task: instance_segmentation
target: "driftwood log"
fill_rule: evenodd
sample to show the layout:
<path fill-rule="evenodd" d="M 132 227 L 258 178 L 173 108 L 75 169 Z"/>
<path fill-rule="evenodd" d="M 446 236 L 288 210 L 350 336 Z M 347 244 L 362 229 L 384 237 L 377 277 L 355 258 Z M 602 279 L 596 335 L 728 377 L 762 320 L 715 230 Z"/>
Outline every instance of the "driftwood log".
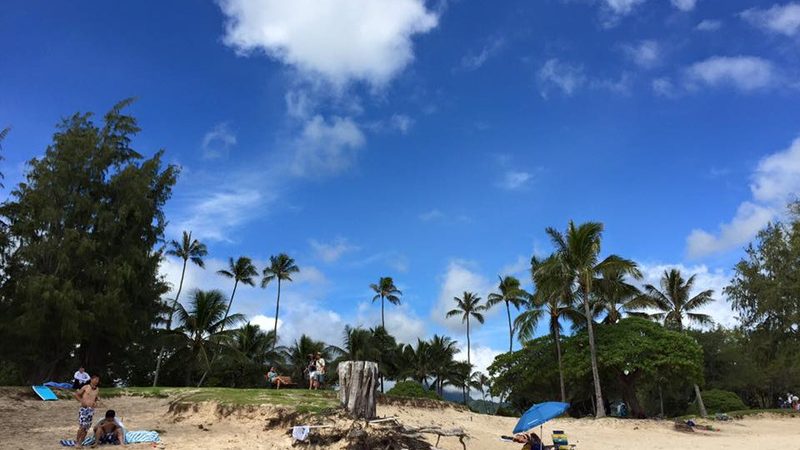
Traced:
<path fill-rule="evenodd" d="M 347 361 L 339 363 L 338 370 L 340 388 L 339 395 L 341 404 L 353 418 L 370 420 L 376 417 L 378 374 L 378 366 L 376 362 L 358 361 Z"/>

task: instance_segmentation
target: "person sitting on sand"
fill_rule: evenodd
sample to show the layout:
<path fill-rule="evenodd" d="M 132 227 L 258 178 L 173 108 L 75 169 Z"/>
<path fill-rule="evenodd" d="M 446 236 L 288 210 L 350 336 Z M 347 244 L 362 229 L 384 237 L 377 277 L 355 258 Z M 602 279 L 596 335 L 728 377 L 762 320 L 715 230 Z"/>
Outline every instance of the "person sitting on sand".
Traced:
<path fill-rule="evenodd" d="M 544 450 L 544 446 L 541 440 L 537 434 L 533 432 L 529 433 L 526 433 L 515 435 L 513 439 L 514 442 L 526 444 L 522 448 L 522 450 Z"/>
<path fill-rule="evenodd" d="M 86 372 L 84 367 L 79 367 L 79 370 L 75 372 L 73 379 L 73 389 L 79 389 L 86 385 L 90 383 L 90 375 Z"/>
<path fill-rule="evenodd" d="M 274 385 L 278 390 L 283 385 L 287 385 L 291 384 L 290 380 L 286 377 L 279 375 L 276 368 L 273 366 L 266 375 L 266 377 L 270 385 Z"/>
<path fill-rule="evenodd" d="M 99 376 L 95 375 L 90 378 L 90 383 L 84 386 L 74 393 L 74 397 L 80 402 L 79 416 L 78 417 L 79 427 L 77 432 L 76 441 L 78 447 L 82 447 L 82 443 L 86 437 L 88 431 L 92 425 L 94 412 L 99 396 Z"/>
<path fill-rule="evenodd" d="M 99 421 L 94 428 L 95 441 L 92 447 L 94 447 L 100 444 L 109 444 L 125 446 L 125 440 L 124 431 L 116 419 L 114 410 L 108 410 L 105 415 L 105 418 Z"/>

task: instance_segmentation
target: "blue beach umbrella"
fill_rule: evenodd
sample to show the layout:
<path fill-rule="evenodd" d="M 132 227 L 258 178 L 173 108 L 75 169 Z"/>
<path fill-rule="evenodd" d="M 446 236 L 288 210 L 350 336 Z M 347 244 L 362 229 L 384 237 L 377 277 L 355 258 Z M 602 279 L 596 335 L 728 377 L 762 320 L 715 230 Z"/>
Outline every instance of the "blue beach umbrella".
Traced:
<path fill-rule="evenodd" d="M 570 406 L 568 403 L 556 402 L 545 402 L 534 405 L 524 413 L 513 430 L 514 434 L 522 433 L 529 430 L 565 413 Z"/>

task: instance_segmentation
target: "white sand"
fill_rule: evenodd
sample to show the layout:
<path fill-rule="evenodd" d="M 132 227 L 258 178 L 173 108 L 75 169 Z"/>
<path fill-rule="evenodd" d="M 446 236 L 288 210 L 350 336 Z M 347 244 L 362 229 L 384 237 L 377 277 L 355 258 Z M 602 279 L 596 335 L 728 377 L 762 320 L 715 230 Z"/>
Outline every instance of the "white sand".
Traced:
<path fill-rule="evenodd" d="M 585 450 L 638 449 L 765 449 L 800 450 L 800 418 L 764 416 L 724 423 L 712 422 L 720 431 L 710 432 L 682 433 L 674 430 L 670 422 L 606 419 L 556 420 L 545 425 L 544 434 L 547 438 L 554 428 L 566 431 L 572 443 Z M 255 407 L 222 417 L 214 404 L 207 404 L 176 414 L 168 412 L 170 400 L 132 397 L 108 398 L 98 409 L 98 413 L 114 408 L 130 430 L 158 430 L 162 432 L 162 443 L 156 446 L 141 444 L 129 448 L 204 449 L 291 449 L 291 440 L 285 427 L 265 429 L 266 420 L 277 416 L 278 410 L 269 406 Z M 12 395 L 0 397 L 0 449 L 57 449 L 59 439 L 74 439 L 77 417 L 77 402 L 66 400 L 44 402 Z M 405 426 L 423 426 L 436 425 L 447 428 L 461 427 L 469 434 L 468 449 L 503 449 L 516 450 L 521 446 L 499 442 L 499 436 L 510 432 L 516 419 L 480 415 L 451 409 L 433 409 L 398 406 L 382 406 L 378 411 L 381 416 L 397 416 Z M 457 438 L 443 437 L 438 448 L 450 450 L 462 449 Z M 341 420 L 335 426 L 347 429 L 349 422 Z M 330 448 L 344 448 L 343 441 Z"/>

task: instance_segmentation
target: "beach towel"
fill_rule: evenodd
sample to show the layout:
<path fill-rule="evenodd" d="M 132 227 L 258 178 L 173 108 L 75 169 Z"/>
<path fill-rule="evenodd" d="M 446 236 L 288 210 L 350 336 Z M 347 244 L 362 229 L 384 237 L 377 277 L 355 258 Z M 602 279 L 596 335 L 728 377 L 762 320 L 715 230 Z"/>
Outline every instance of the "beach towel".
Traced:
<path fill-rule="evenodd" d="M 39 385 L 41 386 L 32 386 L 33 391 L 39 396 L 41 400 L 46 401 L 53 401 L 58 400 L 57 396 L 48 387 Z"/>
<path fill-rule="evenodd" d="M 47 383 L 43 383 L 43 386 L 54 388 L 63 389 L 73 389 L 73 385 L 71 383 L 51 382 L 45 382 Z"/>
<path fill-rule="evenodd" d="M 292 433 L 293 440 L 298 441 L 304 442 L 308 437 L 310 428 L 307 426 L 294 426 Z"/>
<path fill-rule="evenodd" d="M 149 443 L 160 442 L 160 438 L 158 432 L 154 431 L 133 431 L 125 433 L 126 444 Z M 65 447 L 76 447 L 76 441 L 70 439 L 60 440 L 60 444 Z M 95 440 L 93 436 L 87 436 L 83 443 L 83 446 L 89 446 L 93 444 Z"/>

